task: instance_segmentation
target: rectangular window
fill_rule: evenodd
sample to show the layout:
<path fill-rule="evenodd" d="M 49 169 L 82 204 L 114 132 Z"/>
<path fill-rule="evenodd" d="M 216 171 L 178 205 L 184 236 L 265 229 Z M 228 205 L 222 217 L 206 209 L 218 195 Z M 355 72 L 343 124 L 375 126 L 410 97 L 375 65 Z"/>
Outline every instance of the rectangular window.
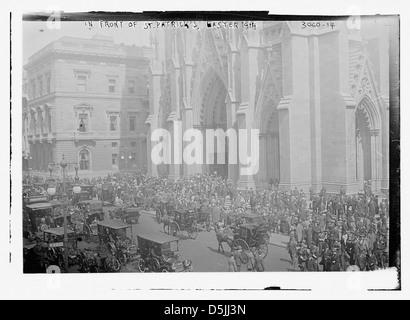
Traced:
<path fill-rule="evenodd" d="M 131 141 L 131 147 L 134 148 L 137 146 L 137 141 Z"/>
<path fill-rule="evenodd" d="M 112 154 L 112 164 L 113 166 L 117 166 L 117 161 L 118 155 L 116 154 Z"/>
<path fill-rule="evenodd" d="M 113 149 L 117 148 L 118 144 L 117 142 L 112 142 L 111 145 Z"/>
<path fill-rule="evenodd" d="M 85 92 L 86 90 L 86 76 L 82 75 L 78 75 L 77 78 L 77 88 L 79 92 Z"/>
<path fill-rule="evenodd" d="M 31 88 L 31 94 L 33 99 L 35 98 L 37 93 L 36 92 L 36 85 L 33 81 Z"/>
<path fill-rule="evenodd" d="M 39 84 L 39 95 L 42 96 L 43 94 L 43 82 L 41 78 L 38 80 Z"/>
<path fill-rule="evenodd" d="M 113 115 L 111 115 L 110 118 L 110 131 L 117 131 L 117 116 Z"/>
<path fill-rule="evenodd" d="M 47 89 L 46 93 L 50 93 L 51 91 L 51 76 L 47 76 L 46 79 L 46 91 Z"/>
<path fill-rule="evenodd" d="M 133 80 L 129 80 L 128 83 L 128 93 L 133 94 L 135 91 L 135 81 Z"/>
<path fill-rule="evenodd" d="M 79 114 L 79 126 L 78 128 L 79 132 L 86 132 L 88 128 L 88 114 Z"/>
<path fill-rule="evenodd" d="M 136 117 L 134 116 L 130 116 L 129 119 L 129 131 L 136 131 Z"/>
<path fill-rule="evenodd" d="M 114 93 L 116 90 L 116 80 L 114 79 L 109 79 L 109 88 L 108 88 L 110 93 Z"/>

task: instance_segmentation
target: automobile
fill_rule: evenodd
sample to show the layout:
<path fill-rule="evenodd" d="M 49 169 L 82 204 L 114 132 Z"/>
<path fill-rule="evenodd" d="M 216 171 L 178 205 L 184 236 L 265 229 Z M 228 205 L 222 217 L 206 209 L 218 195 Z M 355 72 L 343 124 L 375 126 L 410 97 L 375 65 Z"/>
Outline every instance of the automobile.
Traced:
<path fill-rule="evenodd" d="M 129 258 L 128 253 L 130 253 L 131 246 L 134 244 L 133 236 L 132 225 L 131 225 L 120 220 L 112 219 L 97 222 L 97 226 L 98 234 L 100 240 L 100 244 L 105 244 L 109 252 L 119 260 L 121 264 L 125 264 Z"/>
<path fill-rule="evenodd" d="M 127 223 L 130 224 L 138 224 L 139 219 L 140 215 L 140 211 L 143 209 L 142 207 L 138 208 L 131 207 L 129 208 L 124 208 L 123 211 L 122 220 Z"/>
<path fill-rule="evenodd" d="M 90 200 L 83 200 L 78 202 L 77 205 L 78 208 L 83 209 L 86 216 L 85 218 L 88 225 L 95 221 L 100 221 L 104 220 L 105 216 L 105 214 L 103 210 L 103 202 L 99 200 L 92 199 Z"/>
<path fill-rule="evenodd" d="M 24 206 L 23 211 L 23 219 L 24 219 L 29 231 L 34 234 L 42 231 L 48 229 L 53 222 L 53 208 L 51 204 L 47 202 L 38 202 L 34 203 L 29 203 Z"/>
<path fill-rule="evenodd" d="M 137 236 L 137 240 L 140 258 L 138 262 L 138 268 L 140 272 L 193 272 L 192 260 L 179 260 L 179 239 L 170 235 L 159 233 L 139 233 Z"/>
<path fill-rule="evenodd" d="M 65 271 L 64 234 L 64 227 L 59 227 L 55 228 L 50 228 L 43 231 L 43 237 L 42 242 L 48 244 L 48 255 L 50 258 L 51 263 L 57 265 L 61 270 Z M 68 263 L 69 267 L 78 264 L 77 249 L 77 233 L 67 226 L 67 235 Z"/>

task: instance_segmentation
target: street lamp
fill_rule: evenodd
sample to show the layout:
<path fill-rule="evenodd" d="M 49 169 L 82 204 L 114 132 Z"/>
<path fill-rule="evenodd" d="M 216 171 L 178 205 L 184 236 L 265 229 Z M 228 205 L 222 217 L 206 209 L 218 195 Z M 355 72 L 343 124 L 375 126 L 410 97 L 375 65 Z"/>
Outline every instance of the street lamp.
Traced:
<path fill-rule="evenodd" d="M 33 160 L 32 156 L 30 156 L 29 154 L 25 156 L 25 158 L 27 161 L 27 174 L 29 178 L 30 176 L 30 168 L 31 170 L 30 165 L 32 158 Z"/>
<path fill-rule="evenodd" d="M 126 164 L 126 170 L 128 170 L 128 160 L 131 160 L 132 159 L 132 155 L 128 154 L 128 149 L 126 146 L 123 150 L 124 153 L 122 154 L 120 158 L 123 160 L 125 160 Z"/>
<path fill-rule="evenodd" d="M 76 180 L 77 184 L 73 188 L 73 192 L 77 194 L 81 192 L 81 188 L 78 184 L 78 163 L 67 163 L 63 153 L 62 159 L 59 164 L 53 163 L 49 163 L 48 169 L 50 172 L 50 180 L 52 180 L 52 172 L 55 166 L 59 166 L 62 170 L 63 176 L 63 192 L 62 196 L 63 208 L 63 214 L 64 220 L 63 224 L 64 230 L 64 241 L 63 245 L 64 245 L 65 269 L 68 274 L 68 250 L 67 243 L 68 245 L 67 228 L 67 214 L 68 198 L 66 190 L 66 168 L 70 165 L 74 165 L 74 169 L 76 170 Z M 56 188 L 50 185 L 47 191 L 49 195 L 54 195 L 56 192 Z"/>

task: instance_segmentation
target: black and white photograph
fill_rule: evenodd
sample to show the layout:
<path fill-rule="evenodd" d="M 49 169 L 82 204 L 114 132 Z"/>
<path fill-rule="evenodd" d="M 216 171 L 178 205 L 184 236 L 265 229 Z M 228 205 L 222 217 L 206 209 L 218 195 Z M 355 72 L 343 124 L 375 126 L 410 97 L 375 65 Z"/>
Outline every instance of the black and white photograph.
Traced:
<path fill-rule="evenodd" d="M 13 64 L 19 64 L 20 95 L 13 99 L 11 117 L 22 126 L 11 130 L 13 146 L 11 173 L 11 212 L 13 216 L 10 237 L 19 247 L 9 255 L 21 257 L 14 265 L 20 275 L 67 277 L 86 280 L 103 274 L 111 279 L 164 279 L 155 288 L 167 287 L 167 279 L 237 279 L 261 277 L 313 278 L 359 274 L 364 279 L 369 275 L 386 281 L 372 289 L 397 290 L 400 286 L 401 251 L 400 198 L 400 14 L 314 15 L 280 15 L 271 11 L 223 12 L 188 12 L 166 11 L 159 13 L 73 11 L 69 12 L 33 10 L 11 17 L 17 21 L 21 46 Z M 266 280 L 266 287 L 275 285 L 275 280 Z M 293 284 L 286 288 L 303 289 Z"/>

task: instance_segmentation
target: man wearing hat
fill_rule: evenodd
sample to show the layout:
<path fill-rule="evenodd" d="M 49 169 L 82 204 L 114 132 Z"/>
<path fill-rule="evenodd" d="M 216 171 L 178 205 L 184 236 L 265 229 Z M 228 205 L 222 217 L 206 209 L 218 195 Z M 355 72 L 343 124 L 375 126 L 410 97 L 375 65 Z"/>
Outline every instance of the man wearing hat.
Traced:
<path fill-rule="evenodd" d="M 303 239 L 303 232 L 304 228 L 303 227 L 302 222 L 303 221 L 299 220 L 297 225 L 296 228 L 296 241 L 299 243 L 301 243 Z"/>
<path fill-rule="evenodd" d="M 259 249 L 254 252 L 255 257 L 255 268 L 257 272 L 261 272 L 265 271 L 265 269 L 263 259 L 263 254 L 261 249 Z"/>
<path fill-rule="evenodd" d="M 241 270 L 241 266 L 243 261 L 242 260 L 242 247 L 240 246 L 236 247 L 235 246 L 233 253 L 236 266 L 237 272 L 240 272 Z"/>
<path fill-rule="evenodd" d="M 340 271 L 340 257 L 339 248 L 340 247 L 336 246 L 332 249 L 332 252 L 330 258 L 330 266 L 329 271 Z"/>

